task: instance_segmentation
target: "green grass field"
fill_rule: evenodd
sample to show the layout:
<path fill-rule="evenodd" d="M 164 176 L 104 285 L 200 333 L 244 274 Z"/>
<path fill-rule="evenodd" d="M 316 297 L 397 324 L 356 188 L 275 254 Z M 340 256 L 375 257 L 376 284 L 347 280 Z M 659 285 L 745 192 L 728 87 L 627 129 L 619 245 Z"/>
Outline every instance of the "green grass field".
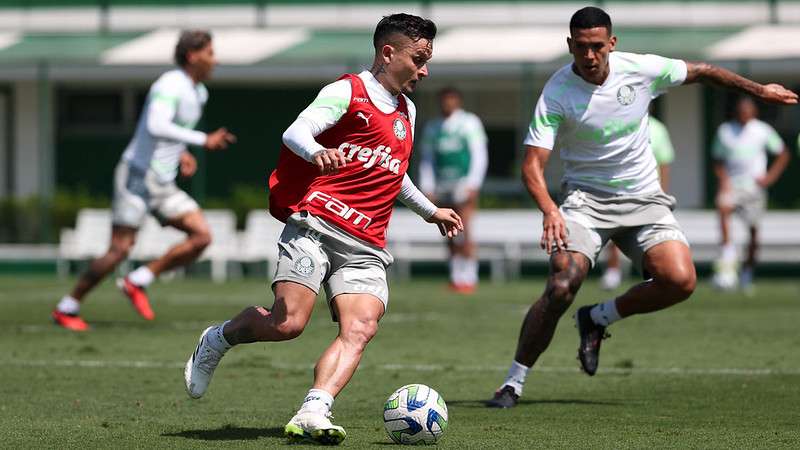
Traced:
<path fill-rule="evenodd" d="M 625 320 L 610 328 L 613 337 L 604 343 L 599 374 L 591 379 L 577 371 L 577 334 L 566 316 L 548 352 L 529 376 L 522 402 L 513 410 L 487 410 L 482 404 L 499 385 L 511 360 L 521 319 L 532 298 L 542 290 L 542 278 L 500 285 L 485 284 L 470 298 L 448 294 L 441 279 L 393 284 L 389 311 L 352 382 L 334 405 L 335 421 L 348 429 L 347 448 L 366 448 L 391 445 L 382 425 L 382 402 L 395 388 L 408 383 L 425 383 L 437 389 L 447 401 L 451 424 L 439 445 L 443 448 L 800 448 L 800 282 L 761 280 L 756 298 L 717 293 L 702 284 L 690 301 L 664 312 Z M 311 383 L 313 362 L 337 331 L 321 301 L 304 335 L 291 343 L 246 345 L 231 351 L 221 364 L 205 398 L 190 401 L 183 389 L 182 367 L 204 326 L 230 317 L 247 305 L 272 303 L 266 281 L 254 280 L 217 285 L 202 280 L 182 280 L 157 284 L 150 290 L 157 316 L 153 323 L 142 322 L 108 281 L 90 297 L 82 313 L 95 329 L 79 335 L 51 326 L 48 315 L 55 302 L 72 284 L 47 277 L 4 277 L 0 279 L 0 435 L 0 448 L 274 447 L 286 444 L 281 433 Z M 591 280 L 581 291 L 577 303 L 589 303 L 606 297 Z"/>

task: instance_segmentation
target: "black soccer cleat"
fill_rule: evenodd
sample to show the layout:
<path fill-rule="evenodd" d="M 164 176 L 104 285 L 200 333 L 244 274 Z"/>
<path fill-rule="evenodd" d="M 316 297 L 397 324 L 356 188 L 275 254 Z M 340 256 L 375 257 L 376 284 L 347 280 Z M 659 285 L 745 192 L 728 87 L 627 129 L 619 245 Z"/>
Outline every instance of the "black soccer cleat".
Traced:
<path fill-rule="evenodd" d="M 486 402 L 486 407 L 493 408 L 502 408 L 504 409 L 511 408 L 517 405 L 519 399 L 519 395 L 517 395 L 513 387 L 506 385 L 499 390 L 495 392 L 494 397 Z"/>
<path fill-rule="evenodd" d="M 591 377 L 596 373 L 599 362 L 599 353 L 602 340 L 611 336 L 606 333 L 606 327 L 597 324 L 591 319 L 590 310 L 596 305 L 590 305 L 579 308 L 575 314 L 576 326 L 578 330 L 580 338 L 578 352 L 578 357 L 583 371 Z"/>

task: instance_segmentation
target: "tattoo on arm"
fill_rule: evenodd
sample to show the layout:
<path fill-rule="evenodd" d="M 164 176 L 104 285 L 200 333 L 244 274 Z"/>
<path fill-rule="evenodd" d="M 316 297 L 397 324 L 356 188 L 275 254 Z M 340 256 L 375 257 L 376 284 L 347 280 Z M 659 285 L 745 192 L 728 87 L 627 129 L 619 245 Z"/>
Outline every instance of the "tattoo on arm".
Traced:
<path fill-rule="evenodd" d="M 687 62 L 687 76 L 684 84 L 698 82 L 708 84 L 713 84 L 724 87 L 742 91 L 759 97 L 763 89 L 762 85 L 739 75 L 729 70 L 703 62 Z"/>

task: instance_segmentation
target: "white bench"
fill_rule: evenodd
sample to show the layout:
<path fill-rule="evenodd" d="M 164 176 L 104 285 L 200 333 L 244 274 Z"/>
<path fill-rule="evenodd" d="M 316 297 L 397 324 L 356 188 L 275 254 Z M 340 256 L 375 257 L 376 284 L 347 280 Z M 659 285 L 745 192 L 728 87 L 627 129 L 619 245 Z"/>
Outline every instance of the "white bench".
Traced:
<path fill-rule="evenodd" d="M 246 263 L 267 261 L 267 273 L 271 276 L 275 273 L 278 256 L 277 243 L 284 226 L 284 224 L 273 217 L 265 210 L 253 210 L 248 213 L 244 230 L 239 235 L 239 251 L 237 255 L 237 260 Z"/>
<path fill-rule="evenodd" d="M 69 261 L 91 259 L 105 254 L 109 246 L 111 234 L 111 211 L 104 209 L 84 209 L 78 212 L 75 229 L 61 229 L 57 266 L 59 274 L 66 275 Z M 235 214 L 230 210 L 205 210 L 204 214 L 211 230 L 212 242 L 199 259 L 211 261 L 211 277 L 216 281 L 224 281 L 227 276 L 227 263 L 235 259 L 239 249 Z M 135 245 L 130 254 L 130 259 L 143 261 L 155 259 L 164 254 L 169 248 L 185 239 L 185 233 L 170 227 L 162 227 L 153 217 L 148 217 L 138 233 Z"/>

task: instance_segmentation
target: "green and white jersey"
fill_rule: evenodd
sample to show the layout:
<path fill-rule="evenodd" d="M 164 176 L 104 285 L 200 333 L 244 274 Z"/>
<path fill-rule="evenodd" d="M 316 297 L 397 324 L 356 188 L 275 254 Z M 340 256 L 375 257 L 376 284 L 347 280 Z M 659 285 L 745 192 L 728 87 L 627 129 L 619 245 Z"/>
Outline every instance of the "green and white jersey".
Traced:
<path fill-rule="evenodd" d="M 650 147 L 650 135 L 648 127 L 648 107 L 651 100 L 666 92 L 667 88 L 682 84 L 686 78 L 687 67 L 684 61 L 653 55 L 644 55 L 622 52 L 612 52 L 609 56 L 610 73 L 602 85 L 589 84 L 573 71 L 571 62 L 559 70 L 548 80 L 537 104 L 524 144 L 552 150 L 558 147 L 565 167 L 563 182 L 573 186 L 615 194 L 643 194 L 660 190 L 656 161 Z"/>
<path fill-rule="evenodd" d="M 663 123 L 650 115 L 648 124 L 650 132 L 650 143 L 656 162 L 659 166 L 662 165 L 670 164 L 674 161 L 675 153 L 667 128 Z"/>
<path fill-rule="evenodd" d="M 745 189 L 751 189 L 757 186 L 756 180 L 767 173 L 767 151 L 773 154 L 778 154 L 786 147 L 776 130 L 766 123 L 757 119 L 753 119 L 743 125 L 736 121 L 725 122 L 718 128 L 712 151 L 713 158 L 722 162 L 733 186 Z"/>
<path fill-rule="evenodd" d="M 181 153 L 186 150 L 186 144 L 202 146 L 206 140 L 206 134 L 193 129 L 199 120 L 208 97 L 208 92 L 203 84 L 194 82 L 182 69 L 175 69 L 162 74 L 153 84 L 150 89 L 133 137 L 122 156 L 129 164 L 143 171 L 151 169 L 156 173 L 161 182 L 173 181 L 177 175 Z"/>
<path fill-rule="evenodd" d="M 471 189 L 480 189 L 488 165 L 487 137 L 481 121 L 475 114 L 459 109 L 446 118 L 436 118 L 427 123 L 423 133 L 421 148 L 422 156 L 420 167 L 420 187 L 426 192 L 432 192 L 438 187 L 445 190 L 453 189 L 461 182 Z"/>

